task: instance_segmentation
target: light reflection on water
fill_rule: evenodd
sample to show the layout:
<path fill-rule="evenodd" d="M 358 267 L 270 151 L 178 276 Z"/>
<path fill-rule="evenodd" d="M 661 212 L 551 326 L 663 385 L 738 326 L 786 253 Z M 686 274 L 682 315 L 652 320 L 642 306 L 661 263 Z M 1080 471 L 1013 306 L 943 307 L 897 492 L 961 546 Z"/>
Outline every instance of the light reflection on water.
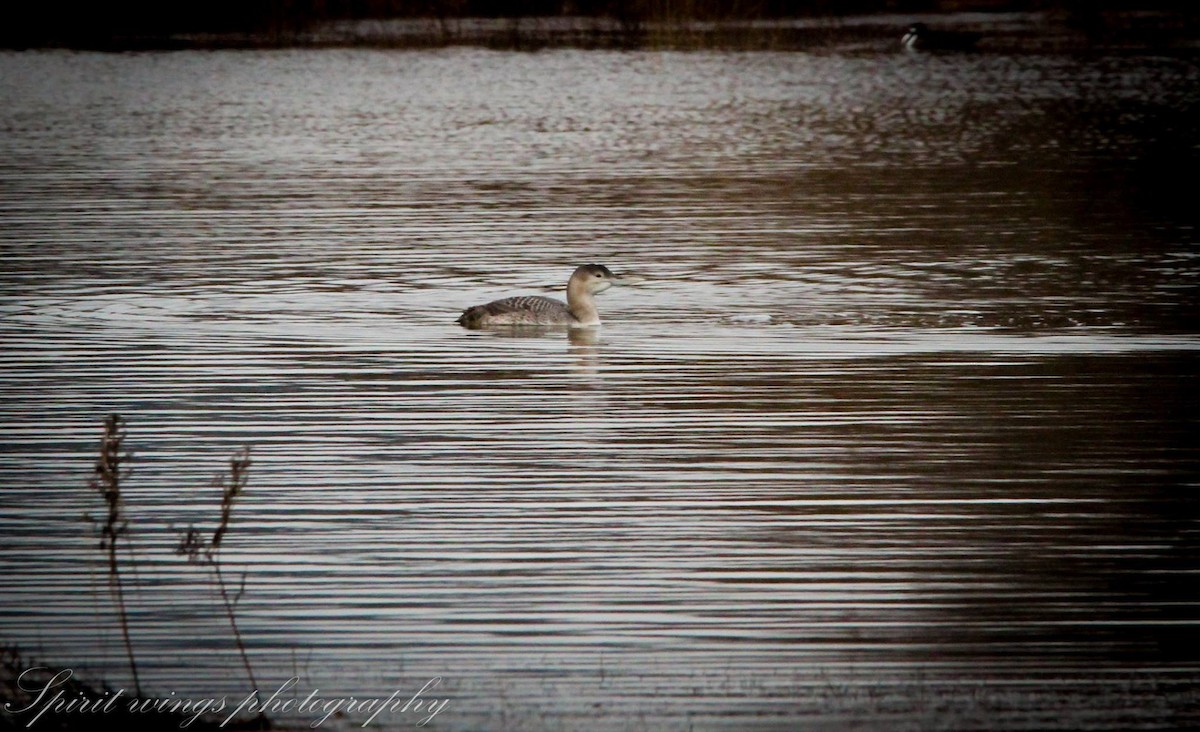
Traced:
<path fill-rule="evenodd" d="M 136 549 L 132 624 L 146 679 L 181 694 L 244 693 L 227 629 L 204 577 L 171 552 L 186 525 L 212 526 L 218 498 L 210 480 L 239 446 L 252 445 L 254 466 L 224 557 L 249 578 L 239 615 L 260 675 L 363 696 L 444 676 L 455 700 L 437 722 L 447 728 L 777 728 L 790 725 L 1064 727 L 1193 722 L 1196 542 L 1196 210 L 1169 182 L 1196 157 L 1196 67 L 1167 58 L 549 52 L 523 55 L 454 50 L 402 53 L 332 51 L 114 55 L 31 53 L 0 55 L 0 200 L 3 294 L 3 637 L 48 659 L 86 667 L 119 684 L 126 672 L 98 555 L 80 515 L 98 508 L 83 489 L 104 414 L 125 414 L 136 465 L 125 493 Z M 627 280 L 598 301 L 607 326 L 597 335 L 469 333 L 452 324 L 462 307 L 509 293 L 558 291 L 574 263 L 602 261 Z"/>

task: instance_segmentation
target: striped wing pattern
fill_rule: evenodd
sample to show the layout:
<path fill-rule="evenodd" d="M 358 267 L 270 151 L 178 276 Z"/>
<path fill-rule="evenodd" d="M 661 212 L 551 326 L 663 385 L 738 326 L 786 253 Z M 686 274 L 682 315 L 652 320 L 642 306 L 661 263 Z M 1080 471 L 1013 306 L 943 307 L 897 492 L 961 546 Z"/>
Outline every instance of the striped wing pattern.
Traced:
<path fill-rule="evenodd" d="M 488 325 L 537 325 L 568 324 L 575 320 L 563 302 L 553 298 L 538 296 L 517 296 L 494 301 L 470 308 L 463 313 L 457 322 L 468 327 L 478 327 Z"/>

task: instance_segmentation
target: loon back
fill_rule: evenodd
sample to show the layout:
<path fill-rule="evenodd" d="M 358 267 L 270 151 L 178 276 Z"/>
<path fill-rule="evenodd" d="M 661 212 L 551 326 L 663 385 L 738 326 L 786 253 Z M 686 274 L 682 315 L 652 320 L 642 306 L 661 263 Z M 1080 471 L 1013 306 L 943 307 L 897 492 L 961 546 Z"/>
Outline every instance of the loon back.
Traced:
<path fill-rule="evenodd" d="M 556 299 L 542 296 L 517 296 L 494 301 L 481 305 L 470 307 L 457 319 L 457 323 L 468 328 L 476 328 L 490 324 L 495 325 L 510 324 L 514 325 L 569 324 L 576 321 L 566 304 Z"/>

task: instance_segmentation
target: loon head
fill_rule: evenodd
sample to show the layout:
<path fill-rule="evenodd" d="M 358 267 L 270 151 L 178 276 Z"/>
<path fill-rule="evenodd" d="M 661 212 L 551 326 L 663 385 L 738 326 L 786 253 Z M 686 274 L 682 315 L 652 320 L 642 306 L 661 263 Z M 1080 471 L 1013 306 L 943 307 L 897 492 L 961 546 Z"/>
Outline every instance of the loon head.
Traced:
<path fill-rule="evenodd" d="M 608 289 L 616 282 L 616 278 L 610 270 L 603 265 L 593 264 L 586 264 L 578 267 L 571 276 L 569 286 L 582 286 L 589 294 L 596 294 Z"/>

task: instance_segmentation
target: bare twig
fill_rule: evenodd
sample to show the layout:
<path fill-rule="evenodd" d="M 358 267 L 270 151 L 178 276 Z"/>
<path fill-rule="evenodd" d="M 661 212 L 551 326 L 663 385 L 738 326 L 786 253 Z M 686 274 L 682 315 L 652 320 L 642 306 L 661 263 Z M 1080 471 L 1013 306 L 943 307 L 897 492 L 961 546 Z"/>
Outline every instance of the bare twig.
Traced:
<path fill-rule="evenodd" d="M 120 491 L 120 482 L 127 472 L 122 473 L 122 462 L 129 456 L 121 451 L 124 438 L 124 422 L 119 415 L 114 414 L 107 417 L 97 460 L 94 467 L 94 475 L 88 485 L 98 492 L 105 501 L 107 514 L 103 522 L 97 521 L 101 537 L 100 548 L 107 556 L 110 584 L 116 604 L 125 647 L 128 656 L 136 694 L 141 697 L 141 688 L 131 638 L 123 585 L 117 555 L 117 540 L 126 532 L 128 525 L 123 515 Z"/>
<path fill-rule="evenodd" d="M 247 486 L 249 468 L 251 464 L 248 447 L 231 457 L 229 476 L 219 475 L 214 483 L 222 489 L 221 510 L 219 524 L 207 542 L 197 530 L 191 527 L 181 539 L 176 553 L 186 556 L 189 562 L 204 565 L 212 571 L 247 675 L 253 688 L 258 688 L 250 660 L 236 621 L 235 609 L 245 590 L 245 574 L 236 592 L 231 593 L 221 569 L 220 552 L 222 541 L 227 533 L 231 522 L 234 502 Z"/>

